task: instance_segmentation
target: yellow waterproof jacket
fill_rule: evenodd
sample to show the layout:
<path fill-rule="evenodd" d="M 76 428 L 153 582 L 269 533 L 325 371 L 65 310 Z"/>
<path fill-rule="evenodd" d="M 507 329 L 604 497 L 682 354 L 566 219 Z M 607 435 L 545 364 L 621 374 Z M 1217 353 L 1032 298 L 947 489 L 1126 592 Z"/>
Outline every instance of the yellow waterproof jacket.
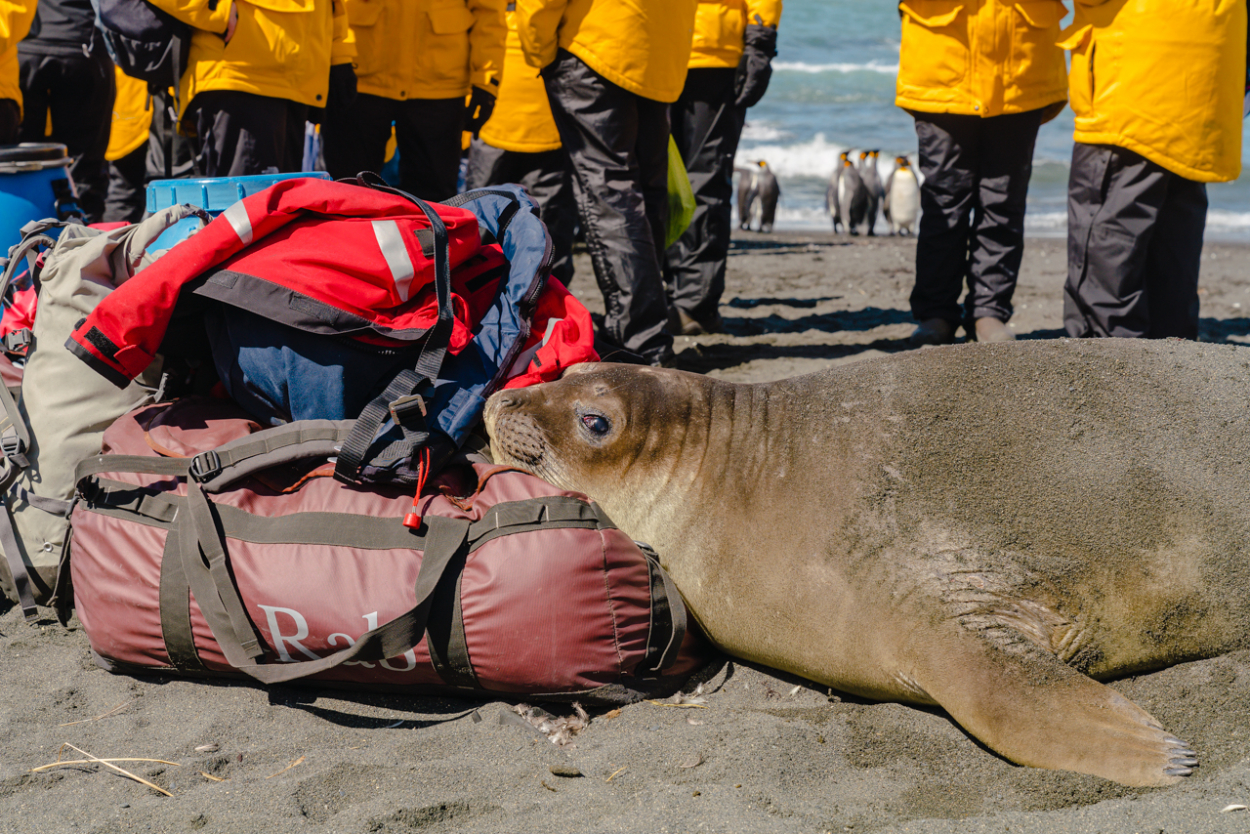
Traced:
<path fill-rule="evenodd" d="M 115 68 L 117 94 L 114 105 L 108 146 L 105 155 L 106 161 L 118 161 L 147 143 L 153 115 L 153 104 L 150 100 L 147 83 L 129 76 Z"/>
<path fill-rule="evenodd" d="M 527 63 L 540 69 L 554 61 L 558 47 L 569 51 L 606 79 L 635 94 L 658 102 L 671 103 L 678 98 L 684 85 L 692 43 L 697 0 L 517 0 L 518 32 Z"/>
<path fill-rule="evenodd" d="M 692 68 L 736 68 L 743 52 L 743 38 L 746 25 L 753 24 L 777 28 L 782 12 L 782 0 L 699 0 L 696 16 L 691 54 L 688 66 Z"/>
<path fill-rule="evenodd" d="M 895 104 L 910 111 L 975 115 L 985 117 L 1026 112 L 1062 102 L 1067 96 L 1066 69 L 1063 51 L 1058 46 L 1060 23 L 1067 11 L 1061 0 L 904 0 L 899 4 L 901 19 L 901 50 Z"/>
<path fill-rule="evenodd" d="M 21 112 L 23 101 L 19 81 L 19 73 L 17 45 L 28 33 L 36 10 L 36 0 L 0 0 L 0 99 L 10 99 L 16 101 Z"/>
<path fill-rule="evenodd" d="M 1247 13 L 1245 0 L 1077 0 L 1073 24 L 1064 32 L 1063 46 L 1072 50 L 1070 80 L 1071 103 L 1075 116 L 1075 140 L 1083 143 L 1116 145 L 1136 152 L 1172 172 L 1200 182 L 1227 182 L 1240 176 L 1242 148 L 1242 108 L 1245 78 Z"/>
<path fill-rule="evenodd" d="M 235 90 L 319 107 L 324 106 L 328 88 L 329 69 L 332 64 L 348 63 L 356 56 L 343 0 L 221 0 L 210 10 L 210 0 L 148 0 L 153 4 L 193 27 L 188 65 L 179 89 L 180 117 L 197 93 L 215 90 Z M 238 7 L 238 25 L 229 45 L 223 41 L 232 8 Z"/>
<path fill-rule="evenodd" d="M 465 96 L 473 85 L 495 92 L 503 64 L 505 32 L 504 0 L 345 0 L 357 49 L 356 70 L 359 92 L 397 100 L 451 98 Z"/>
<path fill-rule="evenodd" d="M 516 26 L 518 18 L 514 9 L 506 13 L 507 34 L 503 76 L 494 109 L 490 118 L 480 131 L 480 138 L 491 146 L 509 151 L 533 153 L 555 150 L 561 148 L 561 141 L 551 111 L 544 84 L 536 69 L 526 63 Z"/>

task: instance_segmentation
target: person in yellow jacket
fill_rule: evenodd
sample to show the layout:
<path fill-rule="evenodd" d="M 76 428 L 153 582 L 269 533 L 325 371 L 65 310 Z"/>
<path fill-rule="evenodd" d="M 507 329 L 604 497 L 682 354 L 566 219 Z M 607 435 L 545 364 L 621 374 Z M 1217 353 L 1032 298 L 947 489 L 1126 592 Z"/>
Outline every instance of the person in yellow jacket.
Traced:
<path fill-rule="evenodd" d="M 666 277 L 672 293 L 670 329 L 688 336 L 723 330 L 718 307 L 724 288 L 727 255 L 732 225 L 731 206 L 733 162 L 748 108 L 763 98 L 771 75 L 771 60 L 776 54 L 777 27 L 782 11 L 782 0 L 701 0 L 698 6 L 689 69 L 681 96 L 670 110 L 673 138 L 685 164 L 695 199 L 695 211 L 688 229 L 666 252 Z"/>
<path fill-rule="evenodd" d="M 109 163 L 109 179 L 103 218 L 105 222 L 139 222 L 146 211 L 146 179 L 149 136 L 155 103 L 149 94 L 147 83 L 129 76 L 117 69 L 115 73 L 117 92 L 113 112 L 109 142 L 105 155 Z"/>
<path fill-rule="evenodd" d="M 1015 338 L 1007 327 L 1024 246 L 1024 213 L 1038 127 L 1061 110 L 1067 95 L 1065 56 L 1057 44 L 1066 7 L 1060 0 L 904 0 L 900 2 L 901 50 L 895 103 L 913 115 L 918 138 L 922 210 L 916 250 L 916 278 L 910 301 L 918 326 L 910 339 L 914 346 L 951 342 L 961 323 L 972 340 L 1003 341 Z M 961 310 L 959 298 L 966 280 L 968 290 Z"/>
<path fill-rule="evenodd" d="M 18 44 L 29 32 L 36 11 L 36 0 L 0 0 L 0 144 L 13 144 L 17 142 L 22 118 L 22 96 L 19 80 Z"/>
<path fill-rule="evenodd" d="M 1070 172 L 1068 208 L 1068 275 L 1065 285 L 1064 324 L 1073 337 L 1197 338 L 1199 317 L 1199 268 L 1207 210 L 1206 183 L 1235 180 L 1241 171 L 1243 96 L 1246 90 L 1247 9 L 1244 0 L 1077 0 L 1073 22 L 1064 33 L 1063 46 L 1071 50 L 1070 93 L 1075 119 L 1075 141 Z"/>
<path fill-rule="evenodd" d="M 322 131 L 327 170 L 336 178 L 380 170 L 393 123 L 398 147 L 401 188 L 424 199 L 442 200 L 456 194 L 463 130 L 476 133 L 490 115 L 503 67 L 505 31 L 504 0 L 347 0 L 347 8 L 358 55 L 356 65 L 359 93 L 351 107 L 328 110 Z"/>
<path fill-rule="evenodd" d="M 580 219 L 606 309 L 602 336 L 654 365 L 672 365 L 674 358 L 661 265 L 667 207 L 668 106 L 679 98 L 685 83 L 697 5 L 696 0 L 517 0 L 517 29 L 527 64 L 541 70 L 555 122 L 576 180 Z"/>
<path fill-rule="evenodd" d="M 465 185 L 468 190 L 506 183 L 520 183 L 539 205 L 542 219 L 550 233 L 553 245 L 552 274 L 567 287 L 573 276 L 572 248 L 576 216 L 572 179 L 551 110 L 543 82 L 536 69 L 526 64 L 517 31 L 515 7 L 511 4 L 506 14 L 507 32 L 503 74 L 495 106 L 489 119 L 470 143 Z"/>
<path fill-rule="evenodd" d="M 89 0 L 39 0 L 27 35 L 17 46 L 23 118 L 17 141 L 63 143 L 74 160 L 69 170 L 77 195 L 77 203 L 89 223 L 101 221 L 108 181 L 108 164 L 104 157 L 108 142 L 115 87 L 113 64 L 107 53 Z"/>
<path fill-rule="evenodd" d="M 199 174 L 209 177 L 255 175 L 274 167 L 281 173 L 301 170 L 305 129 L 311 108 L 337 107 L 354 97 L 356 84 L 351 62 L 356 54 L 342 0 L 149 0 L 152 4 L 193 28 L 187 66 L 178 91 L 180 128 L 195 139 Z"/>

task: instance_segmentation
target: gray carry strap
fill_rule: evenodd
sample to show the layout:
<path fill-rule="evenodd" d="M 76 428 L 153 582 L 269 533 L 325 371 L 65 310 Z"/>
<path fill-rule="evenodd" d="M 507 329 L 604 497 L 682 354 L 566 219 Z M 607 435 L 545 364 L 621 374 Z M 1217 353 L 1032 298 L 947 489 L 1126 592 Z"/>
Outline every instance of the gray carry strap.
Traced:
<path fill-rule="evenodd" d="M 30 465 L 26 453 L 30 451 L 32 440 L 29 428 L 22 416 L 18 406 L 7 386 L 0 384 L 0 404 L 4 412 L 0 426 L 0 450 L 9 463 L 9 469 L 0 479 L 0 487 L 6 490 L 22 469 L 27 469 Z M 8 433 L 9 428 L 13 430 L 13 434 Z"/>
<path fill-rule="evenodd" d="M 34 621 L 39 616 L 30 585 L 31 581 L 19 548 L 7 501 L 0 497 L 0 545 L 3 549 L 5 558 L 11 574 L 14 587 L 18 595 L 26 622 Z"/>
<path fill-rule="evenodd" d="M 15 273 L 25 258 L 33 275 L 36 264 L 34 250 L 41 246 L 52 247 L 56 242 L 54 238 L 42 233 L 50 228 L 63 226 L 67 224 L 59 221 L 39 221 L 28 233 L 23 226 L 24 236 L 21 242 L 10 248 L 8 258 L 0 277 L 0 298 L 4 297 Z"/>
<path fill-rule="evenodd" d="M 306 420 L 277 427 L 245 436 L 189 458 L 159 458 L 125 455 L 98 455 L 79 461 L 74 472 L 80 490 L 84 488 L 84 480 L 98 474 L 123 472 L 184 477 L 199 483 L 206 492 L 215 493 L 255 473 L 298 460 L 333 457 L 342 441 L 351 431 L 355 421 Z"/>
<path fill-rule="evenodd" d="M 31 579 L 20 549 L 9 506 L 9 491 L 20 475 L 30 465 L 25 453 L 30 449 L 31 437 L 14 399 L 6 386 L 0 384 L 0 402 L 4 410 L 4 435 L 0 439 L 0 446 L 8 464 L 0 480 L 0 543 L 23 614 L 28 623 L 38 618 L 38 613 L 31 586 Z M 10 426 L 16 434 L 7 434 Z"/>
<path fill-rule="evenodd" d="M 233 667 L 264 683 L 284 683 L 326 671 L 350 660 L 378 661 L 401 655 L 414 647 L 423 639 L 435 591 L 448 566 L 466 545 L 470 524 L 466 519 L 429 518 L 423 558 L 415 585 L 416 603 L 412 609 L 378 628 L 364 634 L 354 645 L 317 660 L 275 664 L 258 664 L 251 661 L 264 653 L 246 615 L 241 599 L 223 562 L 220 570 L 215 569 L 214 561 L 219 551 L 224 558 L 224 547 L 215 525 L 207 497 L 197 489 L 189 489 L 203 500 L 202 511 L 190 514 L 195 533 L 184 538 L 183 567 L 194 594 L 224 654 Z M 245 619 L 242 623 L 237 619 L 236 611 Z"/>

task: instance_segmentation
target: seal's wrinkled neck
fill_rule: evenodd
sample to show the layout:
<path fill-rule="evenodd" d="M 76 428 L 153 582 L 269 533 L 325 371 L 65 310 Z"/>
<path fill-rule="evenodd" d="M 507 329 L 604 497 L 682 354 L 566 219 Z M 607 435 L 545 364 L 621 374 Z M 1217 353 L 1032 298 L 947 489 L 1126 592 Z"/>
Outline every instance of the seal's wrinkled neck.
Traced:
<path fill-rule="evenodd" d="M 702 378 L 680 397 L 664 398 L 662 409 L 653 400 L 640 407 L 649 410 L 632 418 L 652 426 L 635 459 L 620 473 L 622 489 L 604 491 L 612 496 L 603 503 L 609 514 L 627 533 L 656 547 L 663 559 L 691 559 L 718 548 L 726 535 L 739 535 L 739 530 L 727 530 L 706 510 L 710 503 L 733 518 L 737 509 L 746 514 L 755 498 L 760 477 L 773 477 L 777 465 L 769 459 L 770 440 L 760 430 L 784 418 L 785 404 L 769 397 L 761 386 L 735 384 Z"/>

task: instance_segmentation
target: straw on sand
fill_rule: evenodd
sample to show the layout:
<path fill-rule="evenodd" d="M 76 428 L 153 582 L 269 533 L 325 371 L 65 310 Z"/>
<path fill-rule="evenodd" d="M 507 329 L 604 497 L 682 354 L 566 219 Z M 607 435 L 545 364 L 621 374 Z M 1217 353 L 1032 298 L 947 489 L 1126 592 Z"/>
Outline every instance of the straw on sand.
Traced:
<path fill-rule="evenodd" d="M 141 762 L 158 763 L 176 766 L 182 766 L 177 763 L 164 760 L 145 758 L 115 758 L 105 759 L 99 758 L 67 742 L 63 746 L 74 750 L 87 757 L 83 760 L 61 761 L 35 768 L 30 772 L 38 772 L 57 767 L 94 763 L 103 765 L 166 796 L 172 797 L 172 794 L 149 781 L 113 764 L 113 762 Z"/>

